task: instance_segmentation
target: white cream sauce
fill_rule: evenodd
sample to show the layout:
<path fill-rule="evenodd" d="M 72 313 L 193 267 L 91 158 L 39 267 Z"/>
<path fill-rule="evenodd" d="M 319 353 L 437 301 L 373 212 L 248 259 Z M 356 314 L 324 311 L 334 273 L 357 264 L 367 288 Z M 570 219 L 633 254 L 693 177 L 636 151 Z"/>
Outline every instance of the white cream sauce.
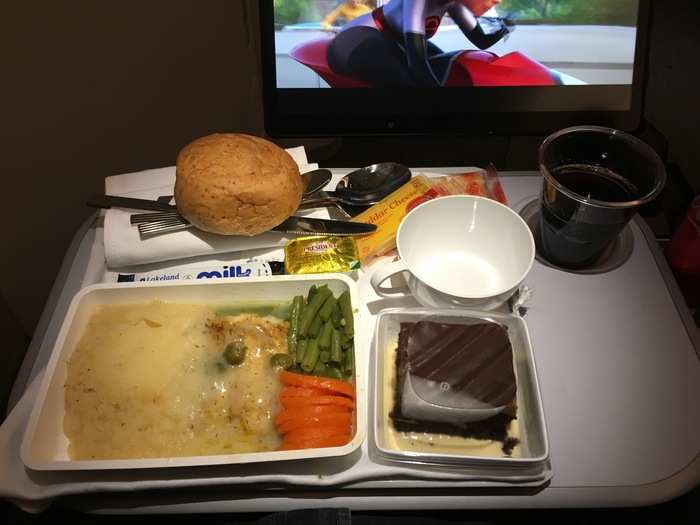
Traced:
<path fill-rule="evenodd" d="M 71 459 L 115 459 L 190 456 L 274 450 L 280 443 L 272 418 L 279 408 L 277 398 L 279 386 L 276 372 L 270 367 L 269 358 L 273 353 L 286 353 L 286 335 L 288 323 L 274 318 L 248 314 L 216 318 L 211 307 L 203 304 L 178 304 L 154 302 L 102 307 L 95 311 L 69 361 L 65 392 L 65 408 L 64 431 L 70 442 L 69 451 Z M 226 344 L 237 339 L 243 341 L 247 348 L 245 362 L 239 366 L 230 366 L 222 357 Z"/>

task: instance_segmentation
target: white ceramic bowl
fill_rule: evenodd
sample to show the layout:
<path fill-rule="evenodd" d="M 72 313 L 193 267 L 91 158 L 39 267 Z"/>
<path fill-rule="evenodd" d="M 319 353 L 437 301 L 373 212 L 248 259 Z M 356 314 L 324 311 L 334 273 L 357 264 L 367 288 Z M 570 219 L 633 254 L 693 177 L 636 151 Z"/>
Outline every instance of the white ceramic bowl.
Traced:
<path fill-rule="evenodd" d="M 407 283 L 416 299 L 424 305 L 431 307 L 466 307 L 488 310 L 498 307 L 515 292 L 531 269 L 535 256 L 535 244 L 531 231 L 523 219 L 507 206 L 488 198 L 466 195 L 458 195 L 438 198 L 424 203 L 409 212 L 400 224 L 397 234 L 397 247 L 400 259 L 378 268 L 370 279 L 375 291 L 382 296 L 390 296 L 397 293 L 396 289 L 383 287 L 382 283 L 397 273 L 407 272 Z"/>

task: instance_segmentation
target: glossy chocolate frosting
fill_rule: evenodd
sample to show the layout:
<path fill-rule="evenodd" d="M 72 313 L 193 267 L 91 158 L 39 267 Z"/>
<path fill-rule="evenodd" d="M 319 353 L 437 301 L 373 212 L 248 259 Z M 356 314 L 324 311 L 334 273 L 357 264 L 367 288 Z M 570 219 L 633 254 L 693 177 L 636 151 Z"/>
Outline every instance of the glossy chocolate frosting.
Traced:
<path fill-rule="evenodd" d="M 438 384 L 448 385 L 453 393 L 459 393 L 495 407 L 513 404 L 516 392 L 516 386 L 513 364 L 512 348 L 506 328 L 498 324 L 489 322 L 470 325 L 440 323 L 428 321 L 422 321 L 401 326 L 407 330 L 405 340 L 408 362 L 408 372 L 412 375 Z"/>

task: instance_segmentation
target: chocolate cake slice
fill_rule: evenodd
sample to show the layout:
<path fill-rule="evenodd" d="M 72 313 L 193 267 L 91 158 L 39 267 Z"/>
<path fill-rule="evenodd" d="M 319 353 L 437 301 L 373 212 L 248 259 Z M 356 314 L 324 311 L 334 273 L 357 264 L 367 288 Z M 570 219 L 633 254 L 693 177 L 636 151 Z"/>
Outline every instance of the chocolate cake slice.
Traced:
<path fill-rule="evenodd" d="M 408 432 L 423 432 L 499 441 L 503 443 L 503 452 L 509 455 L 519 440 L 507 436 L 507 427 L 516 415 L 516 385 L 513 367 L 512 349 L 506 328 L 494 323 L 480 323 L 472 325 L 455 324 L 421 321 L 417 323 L 401 323 L 396 358 L 396 387 L 394 391 L 394 405 L 389 415 L 396 430 Z M 439 417 L 431 418 L 419 418 L 406 414 L 404 397 L 405 387 L 409 372 L 412 377 L 431 382 L 436 385 L 448 385 L 453 394 L 473 399 L 487 406 L 506 408 L 495 415 L 479 421 L 466 422 L 457 420 L 449 421 Z"/>

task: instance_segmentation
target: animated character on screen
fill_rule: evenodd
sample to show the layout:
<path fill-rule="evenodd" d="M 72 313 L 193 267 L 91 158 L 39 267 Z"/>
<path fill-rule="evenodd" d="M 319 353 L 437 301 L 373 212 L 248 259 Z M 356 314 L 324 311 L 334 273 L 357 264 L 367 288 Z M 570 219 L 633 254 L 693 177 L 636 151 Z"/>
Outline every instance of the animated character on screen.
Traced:
<path fill-rule="evenodd" d="M 495 44 L 514 28 L 508 24 L 502 24 L 499 30 L 490 34 L 484 32 L 477 19 L 498 4 L 501 0 L 390 0 L 382 6 L 349 22 L 330 44 L 327 55 L 328 65 L 335 73 L 360 79 L 375 87 L 434 87 L 442 85 L 431 67 L 429 59 L 443 52 L 429 40 L 436 33 L 444 15 L 449 14 L 465 36 L 478 48 L 485 49 Z"/>
<path fill-rule="evenodd" d="M 343 0 L 336 8 L 325 16 L 321 23 L 323 29 L 332 29 L 334 24 L 336 24 L 338 20 L 342 20 L 345 24 L 362 15 L 369 13 L 372 10 L 361 0 Z"/>

